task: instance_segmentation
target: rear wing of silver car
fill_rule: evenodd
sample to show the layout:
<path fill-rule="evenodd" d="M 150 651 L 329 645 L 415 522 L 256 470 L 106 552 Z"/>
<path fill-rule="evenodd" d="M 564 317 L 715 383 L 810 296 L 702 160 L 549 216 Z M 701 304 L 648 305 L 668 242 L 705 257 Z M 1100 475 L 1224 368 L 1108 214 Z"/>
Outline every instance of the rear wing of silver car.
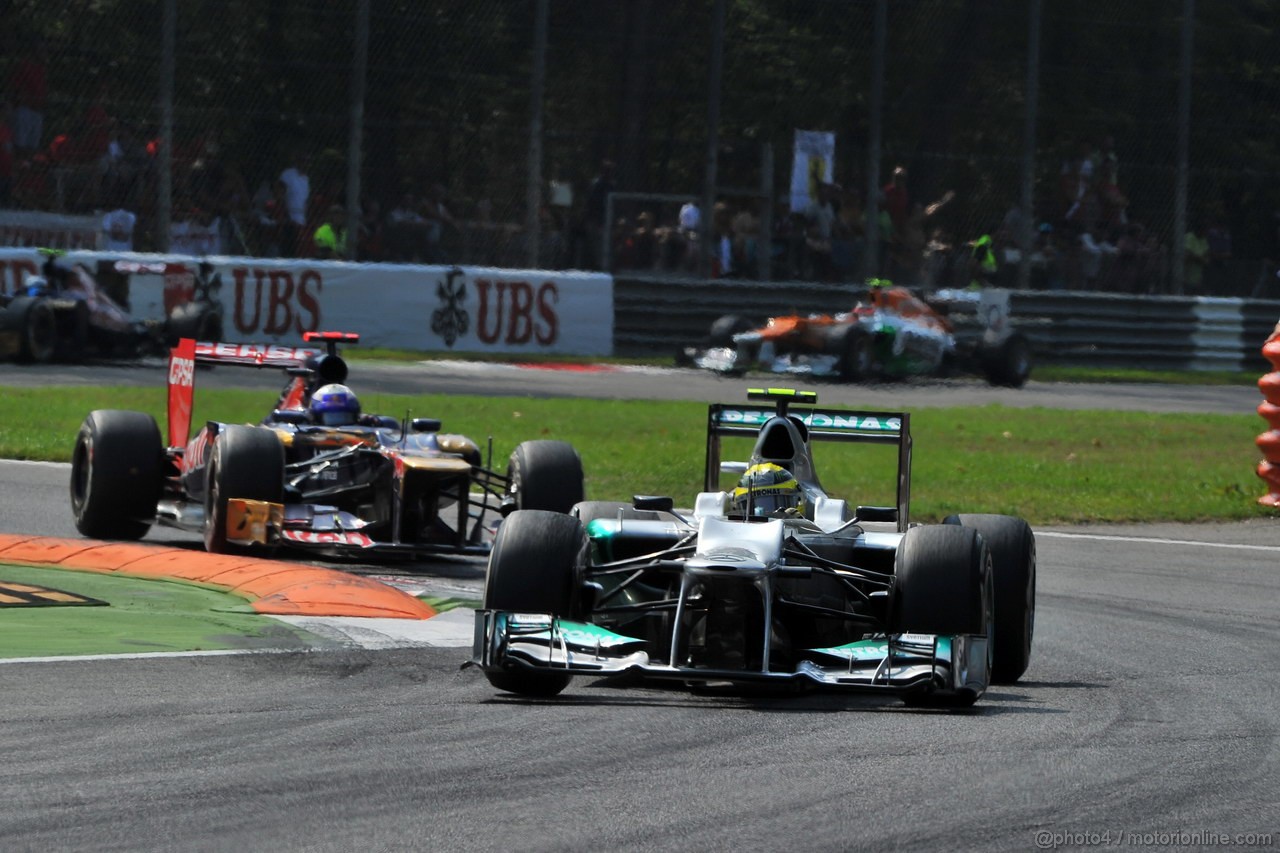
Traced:
<path fill-rule="evenodd" d="M 711 404 L 708 408 L 706 458 L 703 491 L 718 491 L 721 471 L 721 441 L 722 436 L 755 437 L 770 420 L 780 417 L 790 418 L 802 425 L 808 442 L 813 440 L 897 445 L 896 520 L 899 530 L 906 531 L 909 518 L 910 484 L 912 444 L 909 413 L 827 408 L 816 407 L 817 393 L 788 389 L 771 388 L 767 389 L 748 389 L 748 402 L 769 401 L 773 406 L 758 406 L 735 404 Z"/>

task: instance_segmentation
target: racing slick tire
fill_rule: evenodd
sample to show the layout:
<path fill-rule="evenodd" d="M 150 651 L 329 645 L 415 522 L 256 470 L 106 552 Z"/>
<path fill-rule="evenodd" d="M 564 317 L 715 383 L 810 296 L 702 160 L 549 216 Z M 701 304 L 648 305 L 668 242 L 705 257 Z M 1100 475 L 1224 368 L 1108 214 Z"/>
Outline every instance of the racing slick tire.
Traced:
<path fill-rule="evenodd" d="M 155 419 L 147 413 L 119 410 L 94 410 L 86 417 L 79 430 L 73 452 L 70 482 L 70 500 L 76 528 L 84 536 L 99 539 L 138 540 L 145 535 L 153 523 L 163 483 L 163 449 L 161 435 Z"/>
<path fill-rule="evenodd" d="M 58 338 L 57 317 L 51 305 L 45 299 L 22 296 L 13 299 L 8 308 L 8 319 L 10 327 L 18 330 L 19 340 L 16 358 L 20 363 L 48 363 L 53 359 L 57 349 Z"/>
<path fill-rule="evenodd" d="M 1025 336 L 1019 333 L 1013 333 L 997 346 L 983 352 L 981 358 L 984 372 L 990 385 L 1020 388 L 1025 384 L 1031 372 L 1032 358 L 1030 343 Z"/>
<path fill-rule="evenodd" d="M 507 473 L 509 493 L 517 510 L 535 509 L 567 514 L 574 505 L 584 499 L 584 475 L 580 456 L 570 443 L 554 440 L 535 440 L 519 443 L 509 458 Z"/>
<path fill-rule="evenodd" d="M 734 334 L 750 331 L 758 327 L 744 316 L 730 314 L 722 316 L 712 323 L 708 335 L 708 342 L 710 347 L 735 347 L 733 338 Z"/>
<path fill-rule="evenodd" d="M 518 510 L 506 518 L 499 528 L 489 559 L 483 596 L 483 609 L 569 616 L 574 614 L 578 567 L 584 563 L 587 540 L 581 521 L 568 515 L 540 510 Z M 497 689 L 522 695 L 547 697 L 556 695 L 565 689 L 572 677 L 567 674 L 513 668 L 485 673 L 491 685 Z"/>
<path fill-rule="evenodd" d="M 892 596 L 890 625 L 892 634 L 906 632 L 939 635 L 980 634 L 985 633 L 988 613 L 984 592 L 991 569 L 990 553 L 978 532 L 970 528 L 953 525 L 927 525 L 909 529 L 900 541 L 895 560 L 895 584 Z"/>
<path fill-rule="evenodd" d="M 932 634 L 985 634 L 988 639 L 988 665 L 993 653 L 994 614 L 991 555 L 980 535 L 970 528 L 947 525 L 931 525 L 908 529 L 899 546 L 895 566 L 896 581 L 891 606 L 890 631 Z M 927 689 L 902 695 L 903 702 L 911 707 L 965 708 L 975 704 L 979 694 L 971 690 L 961 690 L 955 693 L 937 693 Z M 959 537 L 948 531 L 964 531 Z"/>
<path fill-rule="evenodd" d="M 1026 521 L 1017 517 L 988 514 L 960 514 L 946 517 L 944 524 L 959 525 L 976 530 L 981 534 L 992 556 L 994 599 L 994 617 L 992 683 L 1014 684 L 1025 672 L 1030 660 L 1034 629 L 1036 573 L 1036 549 L 1034 535 Z"/>
<path fill-rule="evenodd" d="M 874 342 L 872 336 L 860 328 L 850 327 L 841 331 L 835 343 L 834 354 L 838 357 L 837 370 L 841 379 L 847 382 L 860 382 L 870 377 L 875 365 Z"/>
<path fill-rule="evenodd" d="M 215 440 L 206 469 L 204 536 L 206 550 L 212 553 L 229 553 L 240 547 L 228 541 L 226 528 L 228 499 L 237 498 L 282 503 L 284 487 L 285 452 L 279 437 L 270 429 L 239 425 L 230 425 L 222 428 Z"/>

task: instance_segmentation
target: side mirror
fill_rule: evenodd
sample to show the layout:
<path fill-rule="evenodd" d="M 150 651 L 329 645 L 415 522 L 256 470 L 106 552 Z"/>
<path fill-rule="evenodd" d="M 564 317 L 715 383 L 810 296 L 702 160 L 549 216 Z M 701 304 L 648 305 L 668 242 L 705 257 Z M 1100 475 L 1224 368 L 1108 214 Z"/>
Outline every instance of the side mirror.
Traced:
<path fill-rule="evenodd" d="M 747 462 L 735 461 L 722 461 L 720 464 L 720 472 L 723 474 L 732 474 L 741 475 L 745 473 L 749 466 Z"/>
<path fill-rule="evenodd" d="M 413 432 L 439 432 L 442 426 L 441 420 L 433 418 L 415 418 L 409 423 Z"/>
<path fill-rule="evenodd" d="M 648 510 L 670 512 L 674 510 L 674 501 L 672 497 L 668 496 L 653 496 L 635 495 L 632 501 L 634 507 L 639 510 Z"/>

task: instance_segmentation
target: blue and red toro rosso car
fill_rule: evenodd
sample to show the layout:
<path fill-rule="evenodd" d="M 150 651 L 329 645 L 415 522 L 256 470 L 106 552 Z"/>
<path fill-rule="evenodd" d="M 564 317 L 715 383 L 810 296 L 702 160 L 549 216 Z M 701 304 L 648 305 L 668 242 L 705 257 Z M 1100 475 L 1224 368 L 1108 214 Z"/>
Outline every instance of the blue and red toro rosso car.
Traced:
<path fill-rule="evenodd" d="M 83 421 L 74 447 L 70 493 L 76 528 L 87 537 L 138 540 L 155 524 L 202 533 L 209 552 L 282 546 L 338 555 L 418 555 L 431 552 L 488 553 L 501 515 L 520 508 L 566 512 L 584 496 L 580 456 L 569 443 L 549 440 L 523 441 L 510 455 L 505 473 L 493 471 L 491 443 L 486 464 L 478 445 L 467 437 L 442 432 L 439 419 L 398 418 L 361 412 L 355 394 L 343 385 L 349 370 L 336 345 L 358 343 L 357 334 L 327 332 L 305 334 L 303 347 L 182 341 L 172 352 L 169 365 L 168 440 L 163 442 L 156 420 L 146 412 L 95 410 Z M 289 378 L 275 406 L 259 424 L 233 424 L 211 420 L 190 436 L 197 363 L 282 368 Z"/>

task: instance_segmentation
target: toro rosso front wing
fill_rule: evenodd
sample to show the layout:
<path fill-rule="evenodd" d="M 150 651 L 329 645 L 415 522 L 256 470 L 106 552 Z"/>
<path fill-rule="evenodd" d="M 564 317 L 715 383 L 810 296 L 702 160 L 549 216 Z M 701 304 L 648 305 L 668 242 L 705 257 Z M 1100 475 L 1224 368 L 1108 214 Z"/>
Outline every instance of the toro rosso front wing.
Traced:
<path fill-rule="evenodd" d="M 940 697 L 965 693 L 983 694 L 989 682 L 987 637 L 977 635 L 940 636 L 917 634 L 880 635 L 836 647 L 804 650 L 792 671 L 756 671 L 668 665 L 650 660 L 644 641 L 620 635 L 594 624 L 566 620 L 543 614 L 482 610 L 476 612 L 472 662 L 487 671 L 526 670 L 600 677 L 625 675 L 690 682 L 773 683 L 901 694 L 928 692 Z"/>

